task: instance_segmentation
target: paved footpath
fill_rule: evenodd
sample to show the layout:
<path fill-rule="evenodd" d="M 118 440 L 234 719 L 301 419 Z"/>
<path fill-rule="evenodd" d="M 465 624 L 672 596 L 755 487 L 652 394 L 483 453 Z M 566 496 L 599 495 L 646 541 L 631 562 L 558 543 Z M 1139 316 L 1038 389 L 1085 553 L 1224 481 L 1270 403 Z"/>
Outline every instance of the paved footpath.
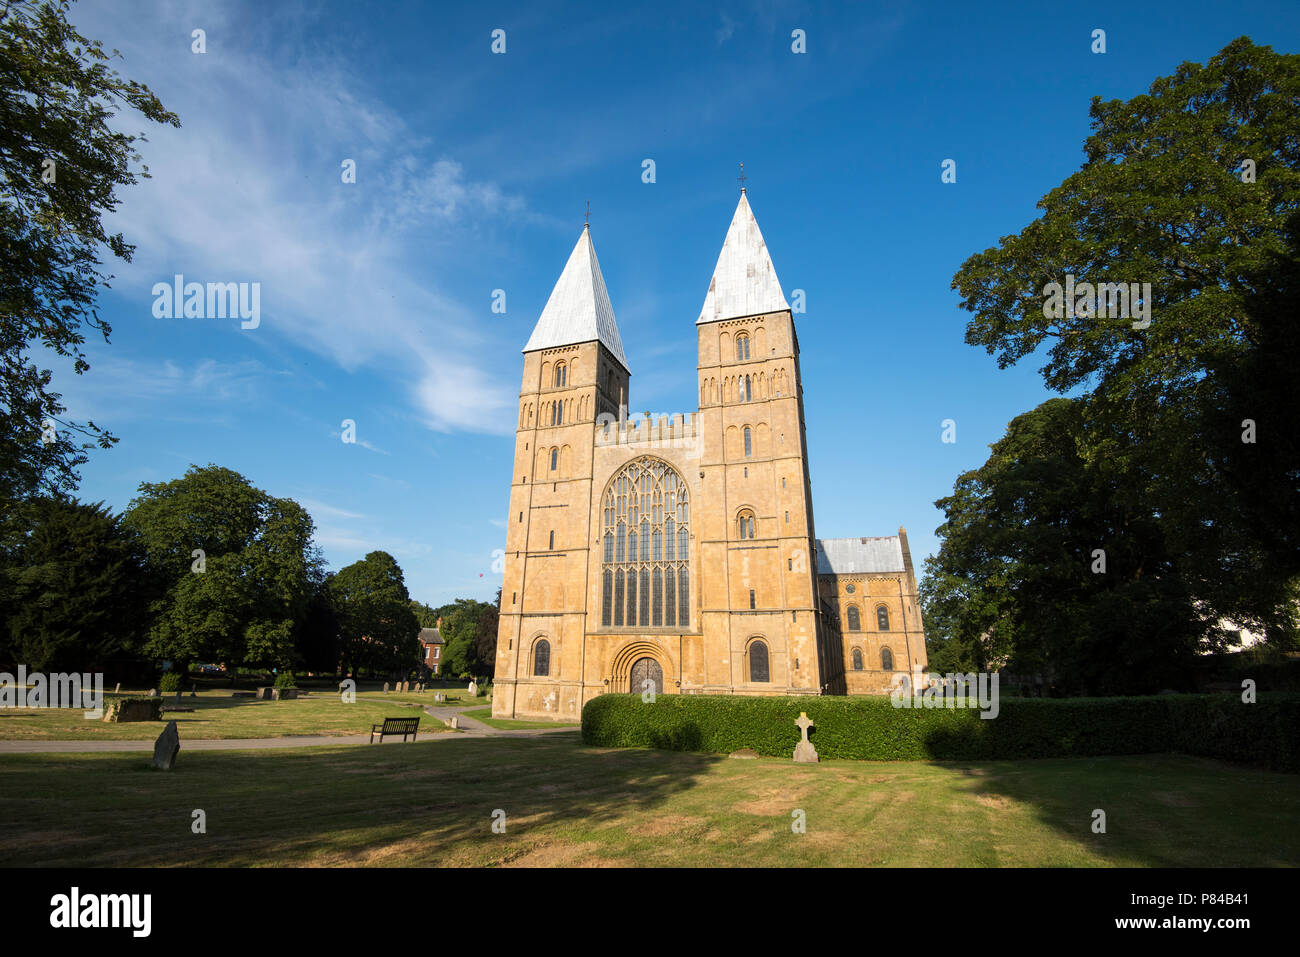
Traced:
<path fill-rule="evenodd" d="M 256 750 L 343 745 L 364 745 L 370 742 L 369 734 L 355 735 L 313 735 L 235 739 L 181 739 L 182 751 Z M 0 741 L 0 755 L 16 753 L 53 753 L 154 751 L 154 741 L 147 739 L 133 740 L 18 740 Z M 551 728 L 505 730 L 495 729 L 477 720 L 461 715 L 458 722 L 461 729 L 460 736 L 471 738 L 498 737 L 527 737 L 577 731 L 576 725 Z M 424 712 L 441 722 L 466 709 L 455 707 L 425 707 Z M 435 732 L 417 741 L 436 741 L 453 739 L 459 735 Z M 384 744 L 403 744 L 401 738 L 389 736 Z"/>

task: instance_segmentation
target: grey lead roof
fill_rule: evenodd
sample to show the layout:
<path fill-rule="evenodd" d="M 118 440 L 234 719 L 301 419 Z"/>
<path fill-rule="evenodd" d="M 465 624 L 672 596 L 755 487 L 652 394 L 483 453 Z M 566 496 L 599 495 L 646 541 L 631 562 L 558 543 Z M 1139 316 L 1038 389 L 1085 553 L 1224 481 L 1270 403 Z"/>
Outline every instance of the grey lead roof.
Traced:
<path fill-rule="evenodd" d="M 905 570 L 901 541 L 897 535 L 884 537 L 819 539 L 816 543 L 817 553 L 817 571 L 818 575 L 881 572 L 900 572 Z"/>
<path fill-rule="evenodd" d="M 719 321 L 786 310 L 790 308 L 784 296 L 762 236 L 743 189 L 722 247 L 697 324 Z"/>
<path fill-rule="evenodd" d="M 624 369 L 630 372 L 608 294 L 590 236 L 589 228 L 585 226 L 547 302 L 523 352 L 593 341 L 601 341 Z"/>

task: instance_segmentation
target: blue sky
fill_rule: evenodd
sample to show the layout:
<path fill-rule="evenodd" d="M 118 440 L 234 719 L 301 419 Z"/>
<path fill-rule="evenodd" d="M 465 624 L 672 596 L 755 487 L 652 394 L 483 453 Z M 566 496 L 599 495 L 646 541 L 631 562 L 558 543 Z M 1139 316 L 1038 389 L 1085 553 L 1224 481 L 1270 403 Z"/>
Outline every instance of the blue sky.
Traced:
<path fill-rule="evenodd" d="M 462 596 L 490 599 L 500 583 L 491 556 L 504 539 L 522 348 L 580 232 L 589 199 L 592 234 L 630 363 L 632 411 L 692 411 L 697 407 L 695 324 L 738 194 L 737 165 L 744 161 L 749 197 L 785 291 L 805 289 L 808 313 L 797 316 L 817 533 L 822 537 L 889 534 L 906 525 L 917 565 L 937 547 L 938 499 L 961 471 L 978 466 L 1012 417 L 1046 398 L 1033 362 L 1006 371 L 963 340 L 966 317 L 949 283 L 962 262 L 1033 219 L 1037 201 L 1081 164 L 1091 96 L 1130 98 L 1186 60 L 1203 62 L 1239 35 L 1296 53 L 1300 3 L 1125 3 L 611 4 L 205 3 L 117 1 L 74 4 L 72 22 L 124 55 L 118 69 L 149 86 L 183 121 L 179 130 L 121 124 L 150 138 L 140 149 L 153 177 L 126 191 L 109 225 L 138 247 L 100 299 L 113 343 L 90 342 L 91 372 L 55 377 L 74 418 L 90 418 L 122 438 L 84 467 L 80 496 L 124 509 L 140 482 L 175 479 L 192 463 L 216 462 L 311 510 L 326 558 L 335 570 L 378 548 L 398 558 L 413 596 L 434 605 Z M 151 287 L 179 272 L 189 281 L 261 283 L 261 325 L 247 330 L 235 319 L 155 319 Z M 957 161 L 957 183 L 941 184 L 940 165 Z M 1106 30 L 1107 53 L 1089 51 L 1095 28 Z M 945 418 L 957 421 L 957 442 L 939 441 Z M 355 420 L 357 444 L 341 442 L 342 420 Z M 492 290 L 506 290 L 506 314 L 492 313 Z M 491 53 L 491 32 L 505 29 L 506 53 Z M 356 183 L 341 182 L 343 160 L 356 160 Z M 791 52 L 794 29 L 805 30 L 807 53 Z M 192 30 L 205 30 L 206 53 L 192 53 Z M 642 183 L 643 159 L 655 160 L 656 182 Z"/>

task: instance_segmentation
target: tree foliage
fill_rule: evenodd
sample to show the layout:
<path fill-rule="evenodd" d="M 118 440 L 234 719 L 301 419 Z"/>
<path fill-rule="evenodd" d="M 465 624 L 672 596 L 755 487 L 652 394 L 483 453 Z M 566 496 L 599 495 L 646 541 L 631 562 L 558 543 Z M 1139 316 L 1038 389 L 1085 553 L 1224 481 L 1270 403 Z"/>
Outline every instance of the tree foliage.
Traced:
<path fill-rule="evenodd" d="M 124 519 L 145 545 L 151 570 L 165 586 L 165 593 L 153 606 L 154 617 L 146 650 L 153 656 L 181 661 L 223 661 L 240 665 L 288 668 L 294 664 L 296 635 L 323 573 L 321 557 L 312 543 L 313 523 L 307 512 L 293 500 L 273 498 L 230 469 L 192 466 L 183 478 L 164 483 L 142 483 Z"/>
<path fill-rule="evenodd" d="M 134 249 L 121 234 L 107 235 L 101 218 L 118 207 L 116 190 L 149 175 L 135 149 L 144 136 L 119 132 L 118 111 L 127 107 L 153 122 L 181 125 L 147 87 L 119 76 L 99 42 L 85 39 L 66 21 L 67 3 L 6 2 L 0 9 L 0 499 L 8 501 L 76 489 L 77 469 L 93 446 L 107 447 L 117 440 L 92 422 L 65 421 L 61 396 L 50 389 L 52 372 L 36 364 L 42 348 L 70 359 L 77 375 L 90 368 L 83 349 L 87 327 L 108 338 L 111 330 L 95 309 L 98 288 L 113 278 L 100 269 L 103 249 L 129 263 Z"/>
<path fill-rule="evenodd" d="M 147 607 L 153 587 L 145 566 L 144 551 L 136 536 L 101 503 L 85 504 L 70 500 L 44 498 L 26 502 L 6 524 L 5 545 L 0 563 L 0 604 L 4 624 L 0 629 L 0 661 L 42 672 L 93 672 L 140 650 L 146 637 Z"/>
<path fill-rule="evenodd" d="M 330 579 L 328 590 L 338 619 L 342 656 L 346 669 L 355 674 L 359 669 L 405 673 L 419 664 L 419 623 L 410 606 L 410 600 L 401 568 L 390 554 L 374 550 L 363 559 L 342 569 Z"/>
<path fill-rule="evenodd" d="M 1300 453 L 1295 430 L 1300 404 L 1294 373 L 1300 350 L 1294 315 L 1300 224 L 1300 56 L 1279 54 L 1240 37 L 1204 65 L 1186 63 L 1129 101 L 1093 99 L 1085 164 L 1040 201 L 1041 218 L 964 263 L 952 282 L 972 316 L 965 341 L 985 348 L 1003 368 L 1031 356 L 1043 359 L 1042 375 L 1049 388 L 1082 397 L 1070 410 L 1045 406 L 1015 424 L 983 469 L 967 474 L 944 504 L 947 531 L 964 539 L 945 544 L 927 587 L 936 611 L 969 661 L 980 657 L 974 639 L 982 635 L 995 650 L 1029 637 L 1004 623 L 1029 617 L 1028 602 L 1061 602 L 1058 630 L 1114 623 L 1130 646 L 1150 647 L 1147 628 L 1185 628 L 1183 614 L 1168 620 L 1143 612 L 1192 595 L 1204 638 L 1214 642 L 1214 625 L 1221 616 L 1263 631 L 1279 645 L 1294 643 L 1300 559 Z M 1104 545 L 1137 575 L 1128 591 L 1101 590 L 1119 603 L 1107 619 L 1076 616 L 1071 589 L 1054 598 L 1054 560 L 1035 575 L 1028 565 L 1007 563 L 1046 544 L 1034 540 L 1065 530 L 1033 523 L 1080 521 L 1072 548 Z M 1074 315 L 1050 316 L 1043 307 L 1048 283 L 1064 283 L 1069 274 L 1079 283 L 1150 283 L 1150 326 L 1134 329 L 1134 316 L 1091 316 L 1081 297 Z M 994 482 L 1023 480 L 1030 466 L 1087 498 L 1081 512 L 1052 517 L 1057 506 L 1041 488 L 1013 510 Z M 1028 524 L 980 533 L 969 531 L 969 516 L 985 511 Z M 1021 447 L 1041 428 L 1072 438 L 1058 449 Z M 991 549 L 986 537 L 1015 536 Z M 1148 586 L 1161 594 L 1139 599 Z"/>

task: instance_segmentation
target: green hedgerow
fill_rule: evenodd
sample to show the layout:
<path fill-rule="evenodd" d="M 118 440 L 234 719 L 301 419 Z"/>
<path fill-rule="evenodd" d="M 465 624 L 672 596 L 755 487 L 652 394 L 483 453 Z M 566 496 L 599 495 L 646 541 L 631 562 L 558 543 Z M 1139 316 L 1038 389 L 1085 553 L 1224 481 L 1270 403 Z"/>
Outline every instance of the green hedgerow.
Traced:
<path fill-rule="evenodd" d="M 983 720 L 978 709 L 894 708 L 890 697 L 766 697 L 694 695 L 658 695 L 652 704 L 637 695 L 606 694 L 589 701 L 582 711 L 583 742 L 601 747 L 642 747 L 723 753 L 749 748 L 762 755 L 789 757 L 800 737 L 795 721 L 803 711 L 815 722 L 810 738 L 823 758 L 869 760 L 981 760 L 1152 753 L 1175 751 L 1247 762 L 1280 771 L 1300 772 L 1300 696 L 1272 696 L 1247 705 L 1236 695 L 1189 695 L 1092 699 L 1001 698 L 998 717 Z"/>

